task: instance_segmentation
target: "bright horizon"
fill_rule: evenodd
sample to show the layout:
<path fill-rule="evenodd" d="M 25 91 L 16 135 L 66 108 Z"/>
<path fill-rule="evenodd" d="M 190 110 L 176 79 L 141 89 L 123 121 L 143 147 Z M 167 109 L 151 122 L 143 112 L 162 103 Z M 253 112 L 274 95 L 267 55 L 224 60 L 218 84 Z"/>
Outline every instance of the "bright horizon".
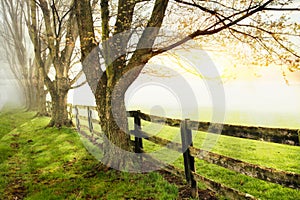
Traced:
<path fill-rule="evenodd" d="M 211 81 L 223 85 L 225 94 L 225 110 L 226 110 L 224 122 L 226 123 L 280 127 L 300 128 L 300 119 L 297 117 L 300 113 L 300 72 L 287 73 L 287 77 L 290 85 L 287 85 L 285 81 L 279 66 L 260 67 L 256 66 L 243 66 L 237 67 L 233 73 L 232 77 L 223 81 L 211 79 L 202 79 L 193 73 L 195 67 L 205 74 L 207 72 L 200 66 L 212 64 L 206 60 L 201 61 L 201 53 L 198 52 L 199 57 L 194 54 L 190 57 L 186 57 L 193 64 L 188 66 L 186 61 L 175 62 L 168 56 L 164 55 L 158 56 L 149 63 L 146 69 L 155 69 L 151 73 L 157 73 L 157 76 L 152 76 L 146 73 L 142 73 L 129 89 L 126 94 L 126 104 L 128 110 L 140 110 L 147 113 L 177 118 L 189 118 L 197 120 L 212 121 L 212 102 L 210 92 L 207 86 L 207 82 Z M 69 101 L 75 104 L 80 104 L 95 105 L 93 97 L 87 85 L 69 96 Z M 186 97 L 182 99 L 196 98 L 198 109 L 185 103 L 180 103 L 180 98 L 177 93 L 189 89 L 193 92 L 190 97 Z M 212 56 L 214 58 L 213 62 L 221 75 L 231 62 L 224 57 L 218 59 Z M 164 72 L 170 70 L 171 77 L 162 77 L 159 73 L 160 71 Z M 188 87 L 182 85 L 181 81 L 188 82 Z M 184 63 L 186 69 L 181 69 Z"/>

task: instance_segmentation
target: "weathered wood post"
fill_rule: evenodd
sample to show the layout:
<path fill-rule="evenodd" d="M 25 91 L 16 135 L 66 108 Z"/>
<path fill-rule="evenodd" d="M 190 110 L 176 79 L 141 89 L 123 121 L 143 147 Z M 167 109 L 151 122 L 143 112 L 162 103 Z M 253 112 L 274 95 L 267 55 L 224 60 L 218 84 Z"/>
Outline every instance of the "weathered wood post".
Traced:
<path fill-rule="evenodd" d="M 88 120 L 89 130 L 92 135 L 93 140 L 94 138 L 93 123 L 92 120 L 92 111 L 88 105 L 87 108 Z"/>
<path fill-rule="evenodd" d="M 75 111 L 76 125 L 78 131 L 80 131 L 80 126 L 79 113 L 78 106 L 75 106 Z"/>
<path fill-rule="evenodd" d="M 188 183 L 190 183 L 191 178 L 190 175 L 190 169 L 188 152 L 189 150 L 189 144 L 187 142 L 187 136 L 186 121 L 182 121 L 181 124 L 180 128 L 181 130 L 181 137 L 182 147 L 184 162 L 184 166 L 185 176 Z"/>
<path fill-rule="evenodd" d="M 69 107 L 68 114 L 69 115 L 71 122 L 73 119 L 73 105 L 72 104 L 68 104 L 68 109 Z"/>
<path fill-rule="evenodd" d="M 194 198 L 198 198 L 198 192 L 197 181 L 195 179 L 194 174 L 196 171 L 195 163 L 195 159 L 191 154 L 189 149 L 188 148 L 188 152 L 190 164 L 191 181 L 192 197 Z M 188 144 L 190 144 L 190 147 L 193 147 L 192 131 L 191 130 L 189 127 L 189 120 L 186 120 L 187 135 Z"/>
<path fill-rule="evenodd" d="M 192 132 L 190 128 L 188 126 L 189 119 L 187 119 L 181 122 L 181 128 L 180 126 L 181 132 L 182 146 L 184 162 L 185 174 L 187 182 L 191 185 L 191 194 L 192 198 L 198 198 L 198 192 L 197 183 L 194 177 L 194 173 L 196 172 L 195 163 L 195 159 L 191 154 L 189 148 L 191 146 L 193 146 L 192 136 Z"/>
<path fill-rule="evenodd" d="M 51 116 L 52 108 L 52 102 L 48 101 L 46 103 L 46 109 L 47 113 Z"/>
<path fill-rule="evenodd" d="M 46 112 L 49 113 L 49 103 L 50 102 L 46 101 Z"/>
<path fill-rule="evenodd" d="M 141 111 L 139 110 L 135 112 L 134 117 L 134 127 L 135 143 L 135 152 L 138 153 L 142 153 L 143 144 L 142 140 L 141 127 L 141 122 L 140 115 Z"/>
<path fill-rule="evenodd" d="M 300 147 L 300 130 L 299 128 L 297 132 L 298 134 L 298 144 Z"/>

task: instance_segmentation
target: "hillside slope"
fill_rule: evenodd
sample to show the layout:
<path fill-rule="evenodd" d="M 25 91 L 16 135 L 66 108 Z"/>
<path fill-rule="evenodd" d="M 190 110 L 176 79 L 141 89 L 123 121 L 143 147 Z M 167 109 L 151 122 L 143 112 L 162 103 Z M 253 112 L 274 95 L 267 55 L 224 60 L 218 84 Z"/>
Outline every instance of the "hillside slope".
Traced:
<path fill-rule="evenodd" d="M 35 113 L 17 112 L 12 113 L 0 114 L 1 127 L 0 132 L 0 199 L 34 199 L 39 200 L 56 199 L 176 199 L 178 194 L 177 186 L 169 184 L 159 173 L 139 174 L 132 174 L 120 172 L 113 170 L 107 170 L 86 151 L 77 134 L 74 130 L 66 128 L 59 129 L 51 128 L 44 129 L 50 118 L 32 118 Z"/>

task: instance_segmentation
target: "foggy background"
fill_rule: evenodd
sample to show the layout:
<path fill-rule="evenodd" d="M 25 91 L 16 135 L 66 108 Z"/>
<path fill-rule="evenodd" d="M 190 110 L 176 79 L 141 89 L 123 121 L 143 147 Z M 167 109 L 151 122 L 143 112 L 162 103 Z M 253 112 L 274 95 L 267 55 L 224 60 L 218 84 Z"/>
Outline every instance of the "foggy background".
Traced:
<path fill-rule="evenodd" d="M 22 93 L 22 92 L 18 86 L 18 84 L 13 75 L 7 63 L 3 60 L 3 55 L 4 57 L 3 51 L 0 51 L 1 54 L 0 59 L 0 111 L 6 103 L 7 106 L 15 106 L 19 107 L 23 104 L 24 100 Z"/>

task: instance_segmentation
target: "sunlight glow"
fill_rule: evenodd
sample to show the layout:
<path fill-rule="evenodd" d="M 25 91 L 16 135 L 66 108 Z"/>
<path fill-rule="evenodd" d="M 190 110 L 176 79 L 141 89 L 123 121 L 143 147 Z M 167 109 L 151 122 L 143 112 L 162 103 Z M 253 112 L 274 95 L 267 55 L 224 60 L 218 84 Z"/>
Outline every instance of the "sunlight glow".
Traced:
<path fill-rule="evenodd" d="M 222 83 L 225 91 L 226 99 L 226 116 L 225 123 L 253 125 L 261 125 L 279 127 L 296 127 L 300 128 L 300 120 L 296 117 L 300 111 L 300 84 L 299 77 L 288 76 L 293 85 L 287 85 L 282 75 L 281 67 L 277 66 L 264 67 L 254 66 L 240 66 L 233 68 L 225 57 L 219 57 L 216 55 L 212 55 L 214 64 L 218 69 L 222 76 L 225 71 L 230 69 L 232 77 L 228 78 Z M 191 64 L 187 65 L 188 62 L 202 66 L 210 62 L 201 62 L 201 55 L 197 58 L 196 53 L 191 57 L 184 55 L 184 59 L 174 60 L 174 57 L 167 55 L 156 57 L 151 63 L 159 63 L 160 67 L 169 67 L 176 71 L 189 83 L 199 104 L 199 108 L 192 110 L 190 118 L 193 118 L 193 112 L 200 111 L 201 120 L 210 121 L 212 101 L 210 94 L 205 84 L 209 80 L 205 77 L 195 76 L 197 72 Z M 148 78 L 147 74 L 142 74 L 130 92 L 130 97 L 127 103 L 128 108 L 150 111 L 151 107 L 159 105 L 166 109 L 166 115 L 171 116 L 180 117 L 182 112 L 178 106 L 178 99 L 175 98 L 176 94 L 172 93 L 165 88 L 163 89 L 156 86 L 147 85 L 145 88 L 138 85 L 144 80 Z M 176 82 L 177 78 L 175 76 L 166 78 L 157 76 L 152 80 L 161 79 L 159 83 L 164 83 Z M 134 89 L 138 87 L 138 90 Z"/>
<path fill-rule="evenodd" d="M 182 52 L 174 54 L 169 53 L 154 57 L 147 65 L 144 71 L 128 90 L 126 94 L 125 102 L 128 110 L 140 110 L 144 112 L 158 115 L 163 114 L 170 117 L 179 118 L 187 118 L 206 121 L 211 121 L 213 108 L 211 93 L 206 85 L 210 81 L 223 85 L 226 98 L 226 114 L 225 123 L 279 127 L 300 128 L 300 119 L 298 116 L 300 112 L 300 73 L 285 72 L 287 77 L 283 77 L 282 66 L 269 65 L 269 67 L 253 66 L 233 66 L 229 56 L 220 56 L 220 53 L 207 53 L 213 62 L 207 61 L 203 55 L 203 50 L 197 50 L 193 52 Z M 70 92 L 68 101 L 74 104 L 95 105 L 95 101 L 92 93 L 87 85 Z M 214 67 L 220 72 L 220 77 L 215 77 L 209 73 L 209 69 Z M 186 97 L 182 97 L 179 93 L 185 90 L 190 90 Z M 188 104 L 193 100 L 197 101 L 197 106 Z M 205 73 L 199 74 L 199 71 Z"/>

